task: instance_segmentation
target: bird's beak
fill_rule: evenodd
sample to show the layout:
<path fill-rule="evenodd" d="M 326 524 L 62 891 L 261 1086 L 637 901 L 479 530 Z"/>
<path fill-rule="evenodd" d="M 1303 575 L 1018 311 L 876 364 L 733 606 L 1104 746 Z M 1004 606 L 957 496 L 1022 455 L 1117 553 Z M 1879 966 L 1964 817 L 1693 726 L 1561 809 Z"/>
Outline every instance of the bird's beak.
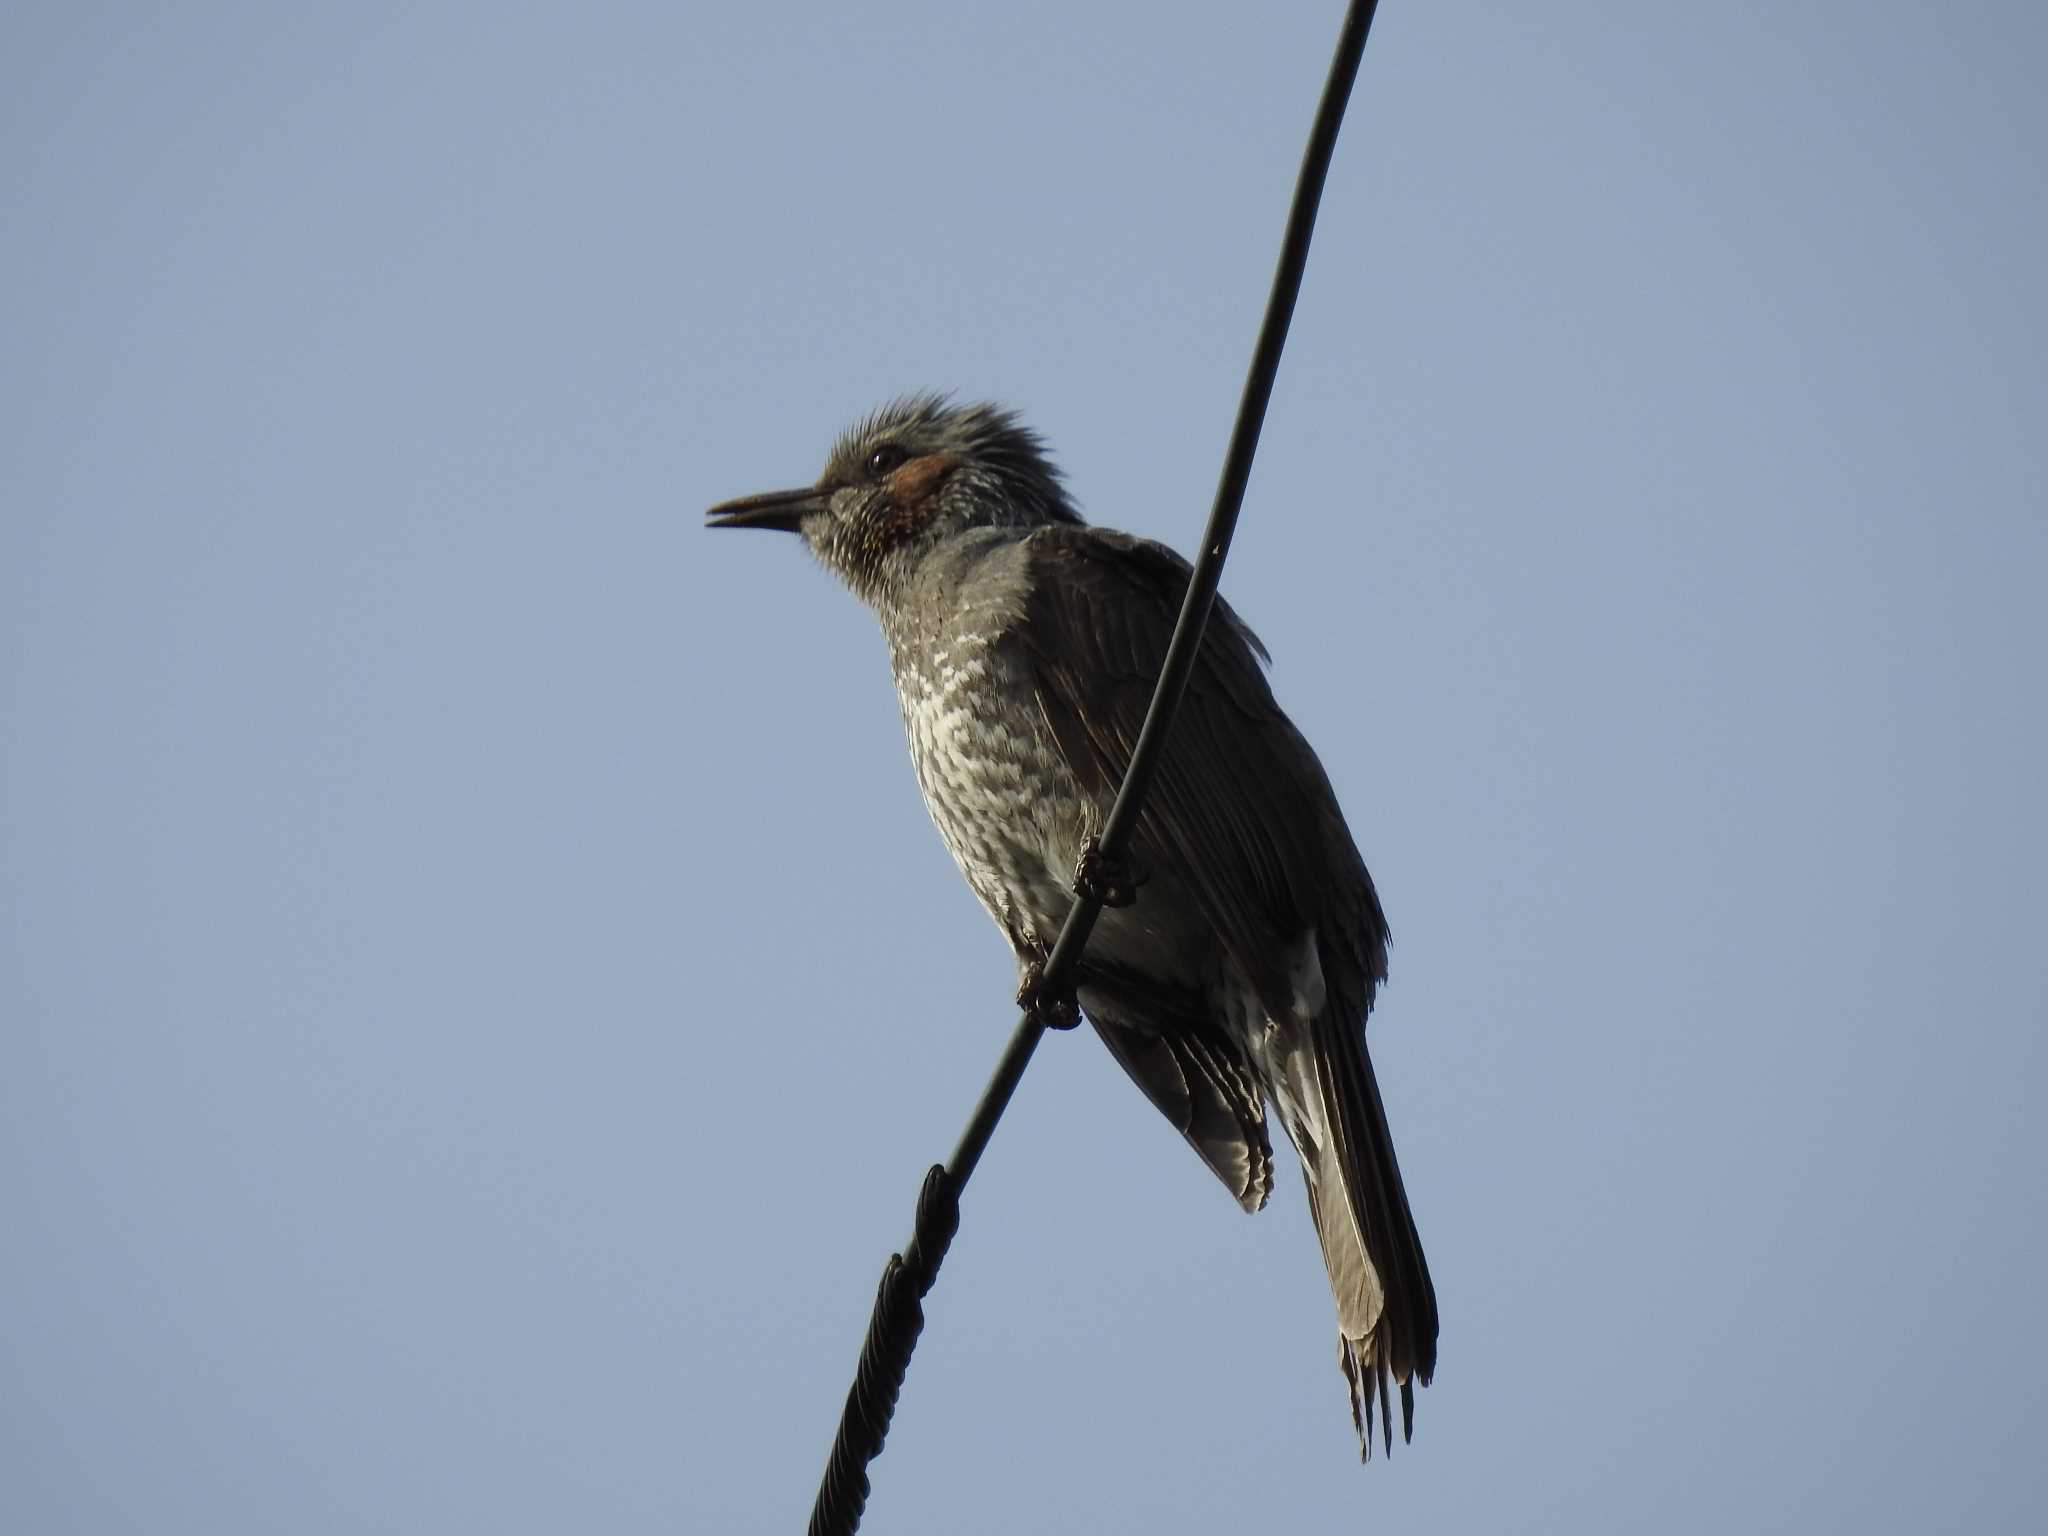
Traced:
<path fill-rule="evenodd" d="M 713 507 L 706 514 L 708 528 L 756 528 L 799 532 L 804 516 L 826 509 L 826 494 L 815 487 L 764 493 L 735 499 Z"/>

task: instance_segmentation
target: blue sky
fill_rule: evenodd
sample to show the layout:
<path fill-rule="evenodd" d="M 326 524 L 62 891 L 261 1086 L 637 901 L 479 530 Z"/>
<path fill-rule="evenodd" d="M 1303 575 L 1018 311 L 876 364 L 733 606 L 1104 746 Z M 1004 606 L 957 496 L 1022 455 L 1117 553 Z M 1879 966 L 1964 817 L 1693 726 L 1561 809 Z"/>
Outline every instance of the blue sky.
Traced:
<path fill-rule="evenodd" d="M 921 1170 L 948 1150 L 1010 1027 L 1011 962 L 923 817 L 872 620 L 789 542 L 703 532 L 709 502 L 813 476 L 836 430 L 889 395 L 930 386 L 1008 401 L 1049 437 L 1090 517 L 1188 547 L 1207 508 L 1338 6 L 1275 7 L 112 7 L 17 5 L 0 24 L 0 708 L 0 1029 L 0 1525 L 18 1531 L 792 1530 L 805 1517 L 884 1255 L 905 1239 Z M 1440 1372 L 1390 1465 L 1356 1466 L 1317 1252 L 1295 1182 L 1246 1220 L 1086 1033 L 1047 1042 L 977 1176 L 875 1488 L 871 1529 L 2019 1529 L 2042 1504 L 2041 1133 L 2045 588 L 2042 17 L 2035 6 L 1387 5 L 1374 28 L 1224 591 L 1273 649 L 1275 689 L 1320 750 L 1387 903 L 1396 948 L 1371 1038 L 1445 1317 Z"/>

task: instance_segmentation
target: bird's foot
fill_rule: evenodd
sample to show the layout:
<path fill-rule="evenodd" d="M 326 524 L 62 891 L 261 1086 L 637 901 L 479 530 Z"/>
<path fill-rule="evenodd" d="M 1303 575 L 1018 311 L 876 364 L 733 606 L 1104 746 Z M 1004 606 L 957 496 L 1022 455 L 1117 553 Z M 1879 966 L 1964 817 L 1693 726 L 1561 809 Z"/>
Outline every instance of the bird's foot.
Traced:
<path fill-rule="evenodd" d="M 1092 833 L 1084 839 L 1076 866 L 1073 887 L 1075 894 L 1106 908 L 1128 907 L 1136 901 L 1138 884 L 1142 883 L 1134 874 L 1127 859 L 1119 857 L 1112 858 L 1104 853 L 1096 836 Z"/>
<path fill-rule="evenodd" d="M 1078 1006 L 1071 988 L 1059 997 L 1048 995 L 1043 984 L 1045 954 L 1041 954 L 1025 961 L 1016 994 L 1018 1005 L 1035 1015 L 1044 1028 L 1059 1030 L 1071 1030 L 1081 1021 Z"/>

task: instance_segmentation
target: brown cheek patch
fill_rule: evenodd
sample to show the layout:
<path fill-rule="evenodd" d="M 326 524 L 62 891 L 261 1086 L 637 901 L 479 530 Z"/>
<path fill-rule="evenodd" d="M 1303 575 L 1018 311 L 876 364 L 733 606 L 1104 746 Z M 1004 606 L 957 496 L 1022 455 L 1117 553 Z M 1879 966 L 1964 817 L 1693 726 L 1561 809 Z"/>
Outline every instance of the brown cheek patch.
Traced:
<path fill-rule="evenodd" d="M 911 460 L 901 466 L 888 477 L 890 496 L 899 506 L 910 507 L 935 491 L 938 485 L 956 466 L 956 460 L 946 454 L 929 454 Z"/>
<path fill-rule="evenodd" d="M 944 454 L 931 454 L 911 460 L 889 475 L 886 481 L 890 507 L 876 529 L 877 540 L 884 548 L 891 548 L 913 536 L 937 512 L 937 488 L 958 462 Z"/>

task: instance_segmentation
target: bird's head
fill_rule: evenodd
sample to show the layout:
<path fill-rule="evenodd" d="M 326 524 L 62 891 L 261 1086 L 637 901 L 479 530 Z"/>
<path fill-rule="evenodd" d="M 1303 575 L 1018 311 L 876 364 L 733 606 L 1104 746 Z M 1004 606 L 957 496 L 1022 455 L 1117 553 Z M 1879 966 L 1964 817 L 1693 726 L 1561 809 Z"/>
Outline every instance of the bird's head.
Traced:
<path fill-rule="evenodd" d="M 709 526 L 769 528 L 799 533 L 817 557 L 870 603 L 879 601 L 947 540 L 969 530 L 1081 522 L 1039 438 L 1007 410 L 985 403 L 956 405 L 937 395 L 915 395 L 894 401 L 840 435 L 817 482 L 809 487 L 740 498 L 710 509 Z"/>

